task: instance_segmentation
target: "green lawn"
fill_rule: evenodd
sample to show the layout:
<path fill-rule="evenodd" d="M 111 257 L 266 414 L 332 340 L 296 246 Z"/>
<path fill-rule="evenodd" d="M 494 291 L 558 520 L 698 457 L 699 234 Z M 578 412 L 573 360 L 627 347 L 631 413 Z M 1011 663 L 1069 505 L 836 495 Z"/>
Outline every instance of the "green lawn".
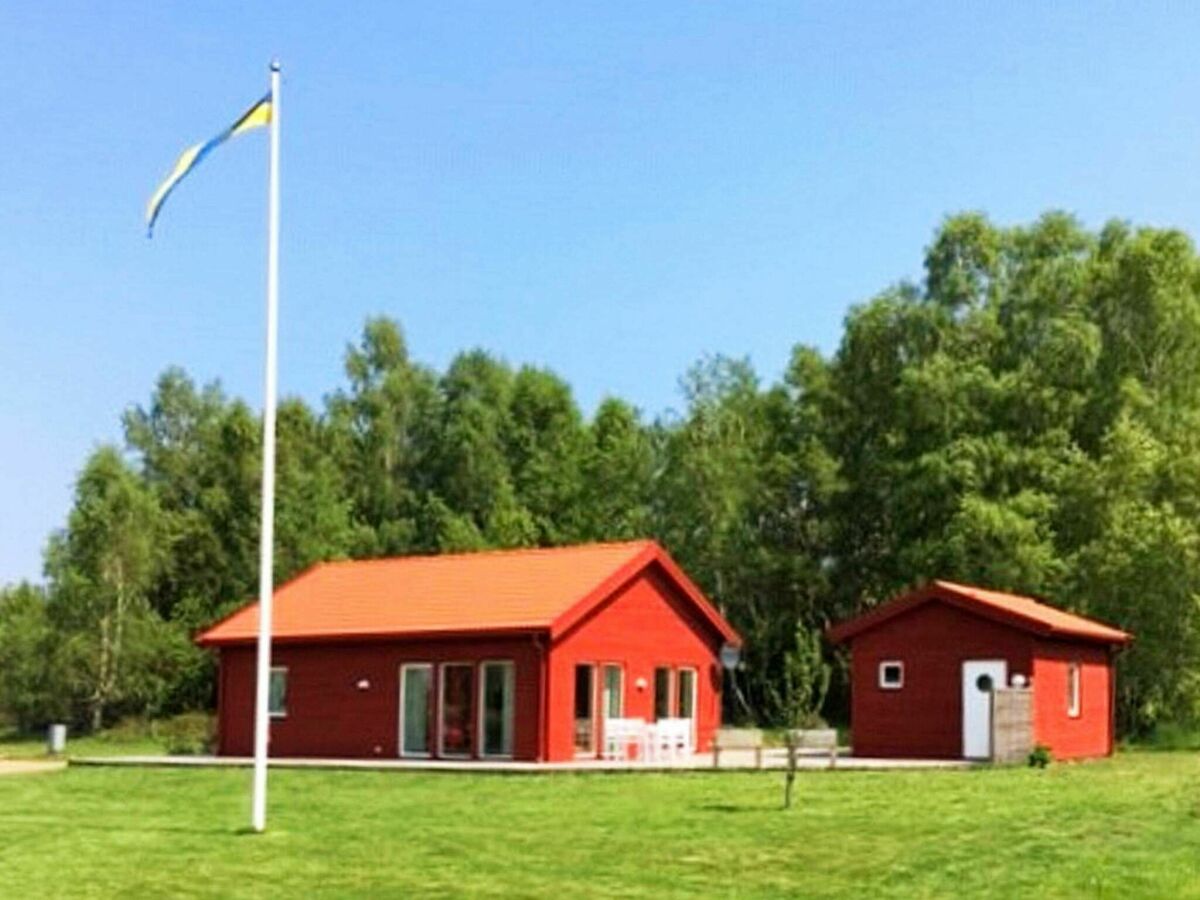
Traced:
<path fill-rule="evenodd" d="M 0 777 L 0 892 L 7 896 L 460 896 L 973 896 L 1200 897 L 1200 756 L 1181 753 L 1127 753 L 1111 761 L 1030 769 L 872 773 L 814 772 L 799 776 L 796 808 L 781 811 L 781 773 L 715 773 L 510 776 L 290 770 L 272 773 L 271 832 L 262 836 L 245 833 L 249 775 L 245 770 L 73 768 L 61 773 Z"/>

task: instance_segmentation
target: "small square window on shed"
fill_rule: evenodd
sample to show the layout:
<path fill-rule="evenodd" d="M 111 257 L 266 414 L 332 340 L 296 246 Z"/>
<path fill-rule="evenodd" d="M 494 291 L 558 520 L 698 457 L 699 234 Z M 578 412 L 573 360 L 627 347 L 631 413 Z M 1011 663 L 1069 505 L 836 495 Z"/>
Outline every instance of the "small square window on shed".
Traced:
<path fill-rule="evenodd" d="M 884 661 L 879 664 L 879 687 L 883 689 L 895 690 L 903 687 L 904 675 L 904 667 L 901 661 Z"/>

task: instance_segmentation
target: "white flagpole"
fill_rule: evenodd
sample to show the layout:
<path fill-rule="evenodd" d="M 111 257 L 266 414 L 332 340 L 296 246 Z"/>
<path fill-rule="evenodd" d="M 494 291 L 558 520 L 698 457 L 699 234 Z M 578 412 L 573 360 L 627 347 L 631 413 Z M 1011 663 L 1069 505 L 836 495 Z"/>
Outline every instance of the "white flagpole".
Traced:
<path fill-rule="evenodd" d="M 277 60 L 271 63 L 271 96 L 269 174 L 268 226 L 267 319 L 263 425 L 263 456 L 259 596 L 259 622 L 254 734 L 254 754 L 252 824 L 254 831 L 263 832 L 266 822 L 267 758 L 268 754 L 273 574 L 273 549 L 277 345 L 280 109 L 280 67 Z"/>

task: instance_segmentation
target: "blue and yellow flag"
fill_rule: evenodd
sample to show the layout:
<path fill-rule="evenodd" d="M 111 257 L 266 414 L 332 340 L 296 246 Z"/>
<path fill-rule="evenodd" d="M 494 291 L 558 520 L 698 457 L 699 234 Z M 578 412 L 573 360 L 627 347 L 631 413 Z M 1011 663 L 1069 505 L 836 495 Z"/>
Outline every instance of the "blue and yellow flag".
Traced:
<path fill-rule="evenodd" d="M 153 227 L 165 200 L 180 181 L 199 164 L 202 159 L 217 146 L 232 137 L 256 128 L 268 125 L 271 120 L 271 94 L 268 92 L 229 127 L 215 137 L 204 143 L 191 146 L 181 154 L 171 172 L 154 193 L 146 208 L 147 236 L 151 236 Z"/>

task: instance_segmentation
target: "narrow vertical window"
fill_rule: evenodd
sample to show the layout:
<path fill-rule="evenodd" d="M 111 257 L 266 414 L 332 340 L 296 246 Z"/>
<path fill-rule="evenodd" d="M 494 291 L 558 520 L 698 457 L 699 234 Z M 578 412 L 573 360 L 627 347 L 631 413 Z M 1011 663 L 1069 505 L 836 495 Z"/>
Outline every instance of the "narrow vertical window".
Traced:
<path fill-rule="evenodd" d="M 1067 708 L 1068 716 L 1074 718 L 1080 716 L 1081 710 L 1080 664 L 1076 662 L 1070 662 L 1067 668 Z"/>
<path fill-rule="evenodd" d="M 695 717 L 696 687 L 696 669 L 684 668 L 677 671 L 677 700 L 676 709 L 678 718 L 692 719 Z"/>
<path fill-rule="evenodd" d="M 270 671 L 268 708 L 270 717 L 282 718 L 287 716 L 287 679 L 288 671 L 286 667 L 272 667 Z"/>
<path fill-rule="evenodd" d="M 654 702 L 654 713 L 656 719 L 670 718 L 672 714 L 671 669 L 667 667 L 660 667 L 655 669 L 654 678 L 654 687 L 655 691 Z"/>
<path fill-rule="evenodd" d="M 482 669 L 481 729 L 483 737 L 483 756 L 510 757 L 513 751 L 514 664 L 508 661 L 484 662 Z"/>
<path fill-rule="evenodd" d="M 621 718 L 623 714 L 623 673 L 620 665 L 604 665 L 604 679 L 603 683 L 604 697 L 604 712 L 605 718 Z"/>

